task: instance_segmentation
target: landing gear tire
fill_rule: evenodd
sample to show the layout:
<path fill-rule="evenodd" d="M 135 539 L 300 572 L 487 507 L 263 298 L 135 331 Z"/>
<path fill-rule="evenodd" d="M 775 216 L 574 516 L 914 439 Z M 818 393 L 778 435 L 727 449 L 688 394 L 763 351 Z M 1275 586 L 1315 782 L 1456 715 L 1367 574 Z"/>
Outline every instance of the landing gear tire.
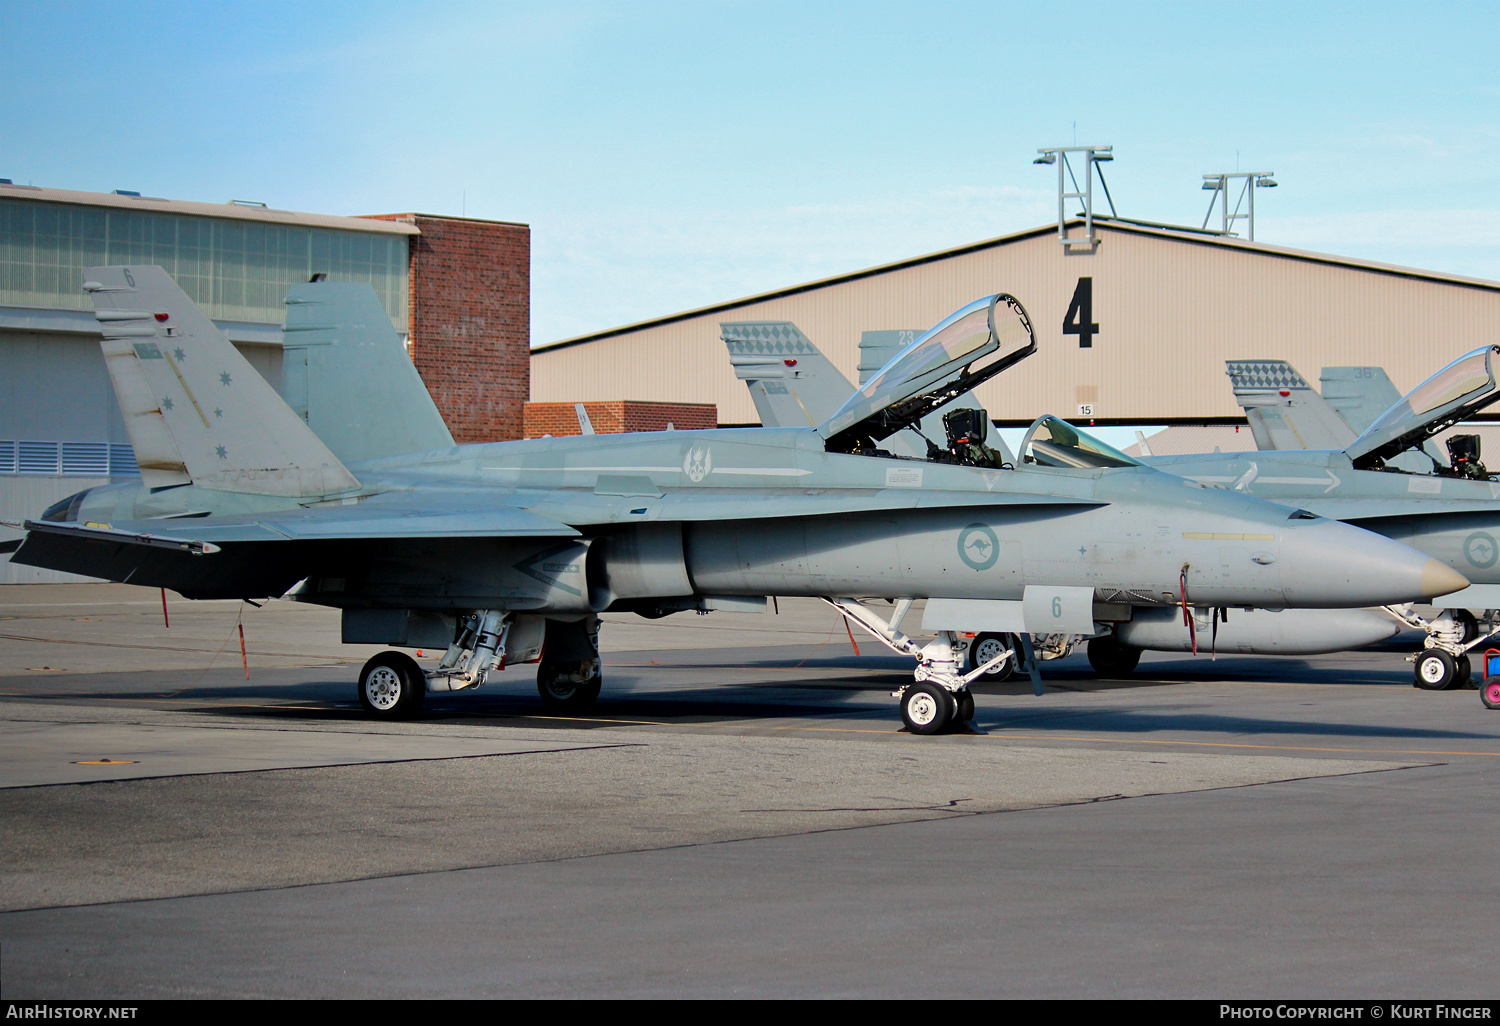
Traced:
<path fill-rule="evenodd" d="M 598 659 L 586 660 L 544 662 L 538 667 L 537 684 L 538 692 L 548 712 L 569 715 L 581 714 L 592 708 L 601 690 L 602 680 Z"/>
<path fill-rule="evenodd" d="M 1500 676 L 1489 676 L 1484 679 L 1480 686 L 1480 696 L 1483 703 L 1489 709 L 1500 709 Z"/>
<path fill-rule="evenodd" d="M 1000 683 L 1016 678 L 1021 649 L 1019 641 L 1013 634 L 981 633 L 974 638 L 969 648 L 968 672 L 972 672 L 980 666 L 999 655 L 1003 651 L 1008 648 L 1012 650 L 1013 656 L 1000 666 L 981 675 L 979 680 L 986 683 Z"/>
<path fill-rule="evenodd" d="M 1100 678 L 1126 678 L 1132 675 L 1137 667 L 1141 656 L 1141 650 L 1123 644 L 1109 635 L 1089 640 L 1087 647 L 1087 658 Z"/>
<path fill-rule="evenodd" d="M 971 723 L 975 714 L 975 704 L 973 694 L 967 689 L 955 696 L 956 709 L 953 722 L 954 726 L 961 726 Z"/>
<path fill-rule="evenodd" d="M 382 719 L 400 719 L 412 717 L 420 710 L 426 693 L 426 679 L 422 670 L 412 658 L 400 652 L 388 651 L 377 654 L 364 665 L 359 676 L 357 689 L 360 702 L 367 713 Z"/>
<path fill-rule="evenodd" d="M 1470 657 L 1466 655 L 1456 660 L 1456 675 L 1453 687 L 1457 689 L 1467 689 L 1473 686 L 1473 672 Z"/>
<path fill-rule="evenodd" d="M 1456 660 L 1446 652 L 1439 649 L 1428 649 L 1423 652 L 1416 661 L 1414 669 L 1414 686 L 1426 690 L 1445 690 L 1453 687 L 1458 678 L 1458 668 Z"/>
<path fill-rule="evenodd" d="M 901 699 L 901 715 L 907 729 L 913 734 L 930 735 L 939 733 L 953 721 L 957 711 L 957 704 L 952 694 L 942 687 L 930 682 L 922 682 L 908 686 Z"/>

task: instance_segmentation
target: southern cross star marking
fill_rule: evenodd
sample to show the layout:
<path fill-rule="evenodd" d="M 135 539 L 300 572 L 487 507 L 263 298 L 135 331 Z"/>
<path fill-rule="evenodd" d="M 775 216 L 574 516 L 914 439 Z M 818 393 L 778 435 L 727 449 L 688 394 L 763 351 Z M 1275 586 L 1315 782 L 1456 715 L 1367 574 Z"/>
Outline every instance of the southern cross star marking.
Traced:
<path fill-rule="evenodd" d="M 174 406 L 174 402 L 170 397 L 166 397 L 162 400 L 161 407 L 164 410 L 170 411 Z"/>
<path fill-rule="evenodd" d="M 177 361 L 181 362 L 185 360 L 186 354 L 182 348 L 179 347 L 174 350 L 174 357 Z"/>
<path fill-rule="evenodd" d="M 222 372 L 219 376 L 221 384 L 226 386 L 230 385 L 232 380 L 230 372 Z"/>
<path fill-rule="evenodd" d="M 1080 546 L 1079 551 L 1080 556 L 1085 556 L 1087 552 L 1086 547 Z"/>
<path fill-rule="evenodd" d="M 213 411 L 216 418 L 222 418 L 223 414 L 222 409 L 217 408 Z"/>
<path fill-rule="evenodd" d="M 221 459 L 227 459 L 227 450 L 225 446 L 221 445 L 216 447 L 215 451 L 217 456 Z"/>

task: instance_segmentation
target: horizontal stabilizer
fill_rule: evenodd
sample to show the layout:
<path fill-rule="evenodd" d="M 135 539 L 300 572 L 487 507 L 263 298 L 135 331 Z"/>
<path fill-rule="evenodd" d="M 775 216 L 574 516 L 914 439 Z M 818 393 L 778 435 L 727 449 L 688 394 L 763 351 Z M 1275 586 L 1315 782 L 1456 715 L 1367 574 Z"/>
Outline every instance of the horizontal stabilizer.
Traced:
<path fill-rule="evenodd" d="M 190 483 L 216 490 L 293 497 L 320 497 L 358 489 L 360 484 L 160 266 L 89 267 L 84 289 L 91 293 L 104 340 L 101 345 L 145 485 L 153 488 Z"/>

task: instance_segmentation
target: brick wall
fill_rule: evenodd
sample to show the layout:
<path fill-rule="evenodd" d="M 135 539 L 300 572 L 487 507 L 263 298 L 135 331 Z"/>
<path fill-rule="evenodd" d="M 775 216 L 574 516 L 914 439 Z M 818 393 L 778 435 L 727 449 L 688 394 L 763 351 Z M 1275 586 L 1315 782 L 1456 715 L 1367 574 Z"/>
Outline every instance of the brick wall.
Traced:
<path fill-rule="evenodd" d="M 409 213 L 371 216 L 415 224 L 422 234 L 412 238 L 410 277 L 411 350 L 414 363 L 457 443 L 461 444 L 522 438 L 524 408 L 530 394 L 529 307 L 529 225 Z"/>
<path fill-rule="evenodd" d="M 642 401 L 617 400 L 583 403 L 595 433 L 664 430 L 669 423 L 679 430 L 717 428 L 717 413 L 715 404 L 646 402 Z M 545 435 L 561 436 L 581 434 L 573 403 L 526 403 L 525 408 L 524 438 L 533 438 Z"/>

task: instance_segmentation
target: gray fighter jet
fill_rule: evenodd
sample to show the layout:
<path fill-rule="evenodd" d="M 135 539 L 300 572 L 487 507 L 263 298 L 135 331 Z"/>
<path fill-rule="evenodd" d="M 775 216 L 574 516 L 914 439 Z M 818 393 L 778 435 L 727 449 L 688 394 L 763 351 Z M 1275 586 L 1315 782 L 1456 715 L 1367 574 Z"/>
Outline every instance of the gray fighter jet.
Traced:
<path fill-rule="evenodd" d="M 1396 620 L 1367 609 L 1317 609 L 1287 613 L 1264 609 L 1229 610 L 1198 606 L 1190 609 L 1127 607 L 1113 614 L 1100 610 L 1099 632 L 1091 636 L 1055 632 L 1028 639 L 1038 659 L 1066 658 L 1085 639 L 1090 662 L 1102 676 L 1124 676 L 1134 671 L 1143 650 L 1268 655 L 1309 655 L 1357 648 L 1393 637 L 1400 631 Z M 723 322 L 720 332 L 738 377 L 747 383 L 764 426 L 788 426 L 829 417 L 855 388 L 791 321 Z M 973 395 L 968 393 L 881 444 L 897 455 L 943 457 L 934 437 L 953 450 L 972 436 L 984 447 L 993 446 L 1004 463 L 1014 462 L 1003 442 L 989 431 L 989 419 L 955 411 L 980 409 Z M 1316 437 L 1314 429 L 1343 430 L 1343 443 L 1352 442 L 1355 433 L 1333 411 L 1298 401 L 1300 437 Z M 865 331 L 860 342 L 861 384 L 880 366 L 892 340 L 915 332 Z M 969 647 L 970 671 L 1021 640 L 1007 633 L 977 631 Z M 1256 388 L 1274 391 L 1290 381 L 1287 372 L 1258 367 L 1235 381 L 1253 380 Z M 1023 668 L 1012 659 L 981 675 L 985 682 L 1007 681 Z M 1359 383 L 1374 376 L 1353 377 L 1346 409 L 1370 403 Z M 1274 437 L 1287 436 L 1290 417 L 1279 423 Z M 1321 420 L 1299 415 L 1309 407 Z M 1023 462 L 1036 462 L 1038 457 L 1028 451 Z M 934 627 L 931 614 L 924 621 Z"/>
<path fill-rule="evenodd" d="M 1362 401 L 1345 405 L 1345 416 L 1329 400 L 1326 370 L 1324 396 L 1319 396 L 1295 371 L 1281 361 L 1233 361 L 1229 372 L 1258 442 L 1276 448 L 1250 453 L 1151 457 L 1151 465 L 1206 483 L 1309 509 L 1408 543 L 1461 572 L 1473 583 L 1468 588 L 1433 599 L 1444 611 L 1430 620 L 1405 607 L 1391 610 L 1407 623 L 1428 633 L 1423 651 L 1414 654 L 1416 686 L 1435 690 L 1456 686 L 1471 679 L 1469 652 L 1491 641 L 1500 624 L 1500 483 L 1493 480 L 1479 459 L 1478 435 L 1457 435 L 1448 440 L 1449 459 L 1440 459 L 1429 439 L 1499 400 L 1495 362 L 1500 346 L 1485 346 L 1459 357 L 1370 420 L 1359 435 L 1336 449 L 1292 448 L 1298 443 L 1337 437 L 1340 427 L 1351 436 L 1367 396 L 1383 393 L 1384 373 L 1349 378 L 1337 372 L 1373 370 L 1364 368 L 1335 369 L 1334 382 L 1354 381 L 1357 387 L 1340 389 Z"/>
<path fill-rule="evenodd" d="M 970 303 L 910 343 L 818 426 L 545 438 L 341 460 L 247 363 L 159 267 L 90 268 L 87 283 L 104 336 L 103 351 L 137 455 L 142 481 L 88 489 L 26 523 L 15 561 L 180 592 L 191 598 L 293 597 L 342 609 L 344 641 L 447 649 L 431 671 L 398 650 L 373 656 L 360 673 L 357 695 L 375 717 L 410 716 L 429 692 L 467 691 L 507 662 L 539 661 L 538 691 L 553 710 L 585 710 L 599 693 L 598 613 L 614 609 L 654 616 L 691 609 L 763 608 L 769 594 L 818 596 L 915 661 L 915 681 L 899 691 L 903 720 L 916 733 L 933 733 L 974 713 L 960 630 L 1096 634 L 1099 618 L 1172 607 L 1345 607 L 1419 600 L 1465 587 L 1463 575 L 1405 545 L 1335 521 L 1152 470 L 1054 418 L 1041 417 L 1028 435 L 1023 462 L 1005 466 L 981 443 L 922 459 L 895 457 L 880 443 L 1036 350 L 1031 324 L 1019 302 L 1003 293 Z M 921 597 L 938 637 L 920 646 L 900 630 L 904 616 Z M 1008 647 L 978 671 L 1016 658 Z M 380 418 L 402 420 L 404 409 L 377 408 Z"/>

